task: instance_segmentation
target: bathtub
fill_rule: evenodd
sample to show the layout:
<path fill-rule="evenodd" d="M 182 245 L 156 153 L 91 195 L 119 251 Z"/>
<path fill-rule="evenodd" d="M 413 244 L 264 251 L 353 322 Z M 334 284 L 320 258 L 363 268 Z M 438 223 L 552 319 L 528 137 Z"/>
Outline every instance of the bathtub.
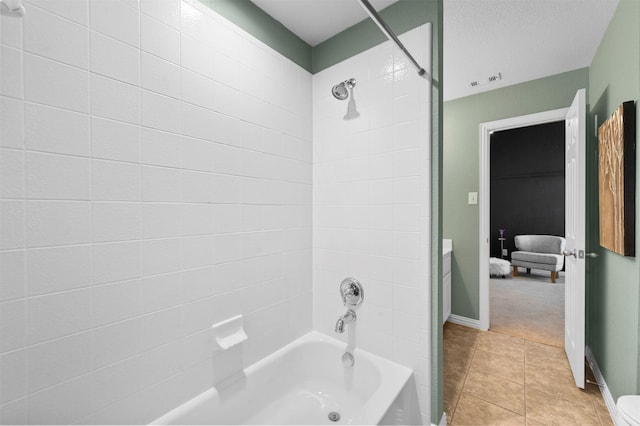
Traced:
<path fill-rule="evenodd" d="M 241 377 L 217 387 L 213 387 L 155 420 L 152 424 L 322 424 L 420 424 L 420 418 L 413 370 L 359 349 L 354 350 L 355 363 L 354 367 L 343 367 L 341 359 L 346 344 L 317 332 L 311 332 L 245 369 Z M 341 418 L 336 421 L 329 420 L 330 413 L 338 413 Z"/>

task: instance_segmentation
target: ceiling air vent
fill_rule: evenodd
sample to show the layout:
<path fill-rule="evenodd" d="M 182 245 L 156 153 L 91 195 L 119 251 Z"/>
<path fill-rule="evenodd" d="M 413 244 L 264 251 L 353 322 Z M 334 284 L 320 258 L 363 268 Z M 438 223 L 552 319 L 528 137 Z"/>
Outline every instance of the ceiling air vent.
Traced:
<path fill-rule="evenodd" d="M 469 87 L 473 87 L 472 88 L 502 80 L 502 75 L 500 72 L 489 76 L 485 79 L 479 79 L 469 82 Z"/>

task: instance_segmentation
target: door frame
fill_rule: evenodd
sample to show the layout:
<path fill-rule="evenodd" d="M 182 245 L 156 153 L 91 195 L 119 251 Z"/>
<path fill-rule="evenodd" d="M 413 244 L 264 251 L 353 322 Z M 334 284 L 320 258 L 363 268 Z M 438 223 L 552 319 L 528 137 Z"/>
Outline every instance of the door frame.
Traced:
<path fill-rule="evenodd" d="M 490 137 L 493 132 L 561 121 L 565 120 L 569 108 L 561 108 L 553 110 L 519 116 L 480 124 L 480 155 L 479 196 L 479 317 L 479 325 L 481 330 L 489 330 L 490 324 L 489 262 L 490 252 Z"/>

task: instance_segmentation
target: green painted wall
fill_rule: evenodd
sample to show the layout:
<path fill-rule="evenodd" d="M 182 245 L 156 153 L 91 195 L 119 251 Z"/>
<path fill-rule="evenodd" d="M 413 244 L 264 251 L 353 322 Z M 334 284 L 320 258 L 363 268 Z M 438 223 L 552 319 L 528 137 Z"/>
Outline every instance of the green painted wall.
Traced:
<path fill-rule="evenodd" d="M 318 45 L 312 48 L 312 72 L 316 73 L 379 44 L 387 40 L 385 36 L 371 19 L 366 19 Z M 397 36 L 427 22 L 435 22 L 438 12 L 438 6 L 443 1 L 433 0 L 399 0 L 399 1 L 380 11 L 380 15 Z"/>
<path fill-rule="evenodd" d="M 597 191 L 597 142 L 594 132 L 594 114 L 598 116 L 598 125 L 608 118 L 623 101 L 640 99 L 640 3 L 636 0 L 620 0 L 619 5 L 591 65 L 589 83 L 590 125 L 587 133 L 590 138 L 590 151 L 592 155 L 587 171 L 592 195 L 588 218 L 591 242 L 588 247 L 597 248 L 600 255 L 588 275 L 588 341 L 614 399 L 623 394 L 636 394 L 640 392 L 639 326 L 640 316 L 640 261 L 637 257 L 624 257 L 599 247 Z M 640 223 L 640 205 L 636 204 L 636 223 Z M 640 189 L 640 173 L 636 173 L 636 186 Z M 638 243 L 640 232 L 636 229 L 636 248 Z M 640 121 L 636 120 L 637 129 L 640 129 Z"/>
<path fill-rule="evenodd" d="M 311 47 L 305 42 L 249 0 L 200 0 L 201 2 L 263 42 L 308 71 L 312 70 L 312 60 Z"/>
<path fill-rule="evenodd" d="M 443 126 L 444 142 L 443 177 L 443 230 L 444 238 L 453 238 L 454 250 L 452 256 L 452 313 L 472 319 L 479 319 L 479 256 L 478 252 L 479 220 L 479 212 L 478 205 L 467 205 L 467 193 L 479 191 L 479 127 L 480 123 L 567 107 L 571 104 L 577 90 L 588 86 L 588 69 L 585 68 L 450 101 L 444 103 L 444 122 Z"/>

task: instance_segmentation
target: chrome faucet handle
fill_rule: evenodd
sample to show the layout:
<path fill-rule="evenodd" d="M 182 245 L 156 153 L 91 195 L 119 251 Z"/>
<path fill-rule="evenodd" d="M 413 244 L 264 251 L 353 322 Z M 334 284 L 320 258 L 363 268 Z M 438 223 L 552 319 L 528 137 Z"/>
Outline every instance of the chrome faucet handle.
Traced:
<path fill-rule="evenodd" d="M 340 285 L 340 292 L 342 299 L 344 305 L 350 308 L 354 308 L 360 305 L 363 301 L 364 294 L 363 289 L 361 283 L 357 280 L 353 278 L 345 278 Z"/>

